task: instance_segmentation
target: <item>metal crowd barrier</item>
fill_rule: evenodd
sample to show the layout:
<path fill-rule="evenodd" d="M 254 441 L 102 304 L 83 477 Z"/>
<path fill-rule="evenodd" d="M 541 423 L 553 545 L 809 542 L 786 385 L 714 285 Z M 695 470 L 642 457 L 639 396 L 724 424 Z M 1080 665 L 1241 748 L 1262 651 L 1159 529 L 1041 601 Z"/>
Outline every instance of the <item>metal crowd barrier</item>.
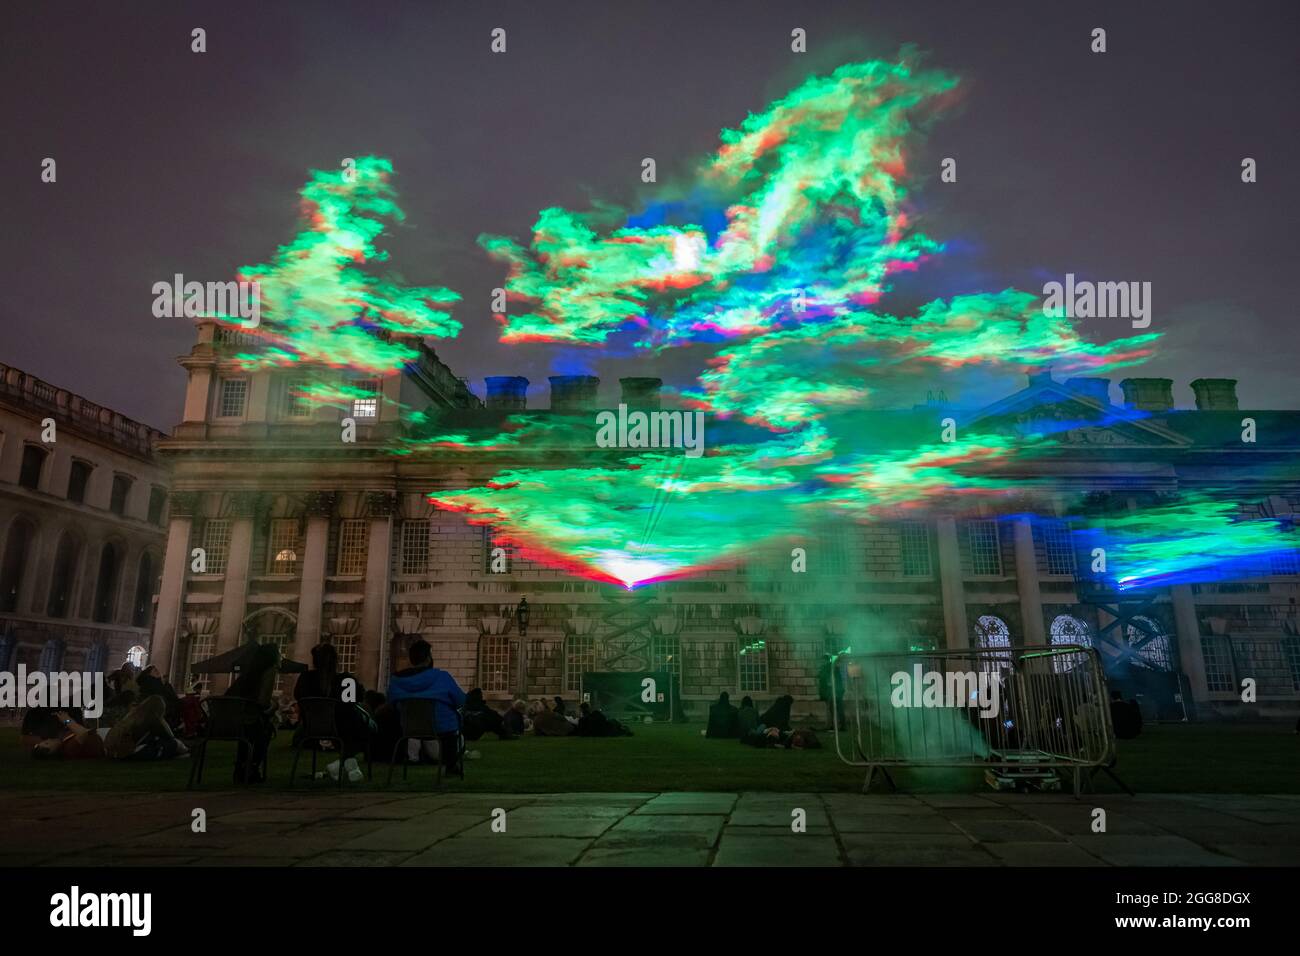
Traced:
<path fill-rule="evenodd" d="M 1062 776 L 1071 776 L 1074 794 L 1099 770 L 1108 770 L 1114 764 L 1115 744 L 1106 681 L 1097 651 L 1078 644 L 838 655 L 831 676 L 835 746 L 842 762 L 868 769 L 862 792 L 868 792 L 878 771 L 894 786 L 889 768 L 984 768 L 989 782 L 999 788 L 1020 785 L 1059 787 Z"/>

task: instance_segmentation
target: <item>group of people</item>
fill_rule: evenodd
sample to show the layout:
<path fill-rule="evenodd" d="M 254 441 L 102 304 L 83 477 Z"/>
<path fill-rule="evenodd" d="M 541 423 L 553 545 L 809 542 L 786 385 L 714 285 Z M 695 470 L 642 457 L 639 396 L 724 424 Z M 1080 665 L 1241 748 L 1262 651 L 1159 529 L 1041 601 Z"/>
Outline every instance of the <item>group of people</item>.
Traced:
<path fill-rule="evenodd" d="M 101 758 L 138 761 L 172 759 L 187 755 L 188 750 L 178 737 L 185 724 L 183 703 L 170 684 L 165 682 L 154 665 L 141 670 L 129 663 L 108 675 L 105 681 L 106 698 L 101 718 L 91 727 L 80 709 L 29 708 L 24 715 L 20 732 L 20 743 L 36 758 L 92 759 Z"/>
<path fill-rule="evenodd" d="M 759 714 L 751 697 L 745 695 L 739 708 L 731 704 L 729 692 L 723 691 L 716 703 L 710 706 L 705 734 L 709 738 L 736 739 L 745 744 L 759 748 L 818 749 L 821 745 L 815 733 L 808 729 L 791 729 L 791 714 L 794 698 L 790 695 L 782 695 L 766 710 Z"/>

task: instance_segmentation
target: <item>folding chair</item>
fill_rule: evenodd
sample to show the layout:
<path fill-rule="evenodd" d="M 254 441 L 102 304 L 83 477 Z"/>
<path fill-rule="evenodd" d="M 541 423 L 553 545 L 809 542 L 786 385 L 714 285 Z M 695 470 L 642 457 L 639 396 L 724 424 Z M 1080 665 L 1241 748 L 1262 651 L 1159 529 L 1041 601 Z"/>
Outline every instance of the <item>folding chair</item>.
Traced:
<path fill-rule="evenodd" d="M 206 732 L 199 740 L 191 757 L 191 769 L 187 789 L 191 789 L 197 784 L 201 784 L 209 744 L 218 741 L 239 743 L 248 748 L 250 759 L 254 748 L 248 733 L 249 725 L 256 725 L 262 718 L 261 711 L 256 702 L 242 697 L 216 696 L 207 699 L 206 706 L 208 716 Z M 268 757 L 264 755 L 261 768 L 264 780 L 268 770 Z M 244 767 L 243 782 L 247 784 L 251 760 Z"/>
<path fill-rule="evenodd" d="M 445 701 L 434 699 L 419 699 L 413 698 L 399 701 L 396 705 L 403 734 L 395 744 L 387 782 L 391 786 L 394 767 L 403 748 L 411 740 L 419 741 L 422 747 L 426 741 L 439 741 L 439 751 L 435 784 L 440 784 L 443 778 L 444 756 L 441 751 L 441 741 L 436 722 L 436 707 L 446 708 L 454 715 L 456 723 L 457 744 L 459 748 L 456 764 L 459 770 L 459 777 L 464 780 L 465 744 L 462 732 L 462 722 L 460 712 Z M 407 755 L 402 753 L 403 780 L 407 779 L 408 766 Z"/>
<path fill-rule="evenodd" d="M 337 785 L 342 788 L 344 777 L 343 762 L 349 755 L 343 753 L 344 739 L 338 727 L 339 708 L 356 706 L 333 698 L 319 697 L 305 697 L 298 701 L 301 729 L 294 747 L 294 755 L 289 783 L 292 788 L 296 775 L 296 771 L 303 748 L 311 747 L 311 780 L 315 780 L 318 751 L 322 742 L 329 741 L 335 744 L 340 765 Z M 373 780 L 369 741 L 367 730 L 366 754 L 367 778 Z"/>

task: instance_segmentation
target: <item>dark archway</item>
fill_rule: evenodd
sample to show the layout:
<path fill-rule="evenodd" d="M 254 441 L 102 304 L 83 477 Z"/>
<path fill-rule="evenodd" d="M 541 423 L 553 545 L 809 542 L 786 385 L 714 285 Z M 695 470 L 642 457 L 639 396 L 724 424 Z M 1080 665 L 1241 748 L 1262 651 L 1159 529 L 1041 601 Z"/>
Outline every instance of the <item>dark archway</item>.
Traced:
<path fill-rule="evenodd" d="M 35 526 L 25 518 L 16 518 L 11 525 L 6 540 L 2 561 L 0 561 L 0 611 L 12 612 L 17 610 L 19 593 L 29 561 L 31 545 L 35 535 Z"/>
<path fill-rule="evenodd" d="M 93 620 L 100 623 L 110 623 L 113 619 L 116 608 L 116 601 L 121 562 L 117 547 L 111 542 L 105 544 L 102 548 L 97 579 Z"/>
<path fill-rule="evenodd" d="M 60 541 L 56 554 L 47 603 L 47 617 L 62 618 L 66 617 L 72 600 L 72 591 L 75 584 L 76 571 L 81 552 L 81 543 L 73 532 L 69 531 L 64 533 Z"/>

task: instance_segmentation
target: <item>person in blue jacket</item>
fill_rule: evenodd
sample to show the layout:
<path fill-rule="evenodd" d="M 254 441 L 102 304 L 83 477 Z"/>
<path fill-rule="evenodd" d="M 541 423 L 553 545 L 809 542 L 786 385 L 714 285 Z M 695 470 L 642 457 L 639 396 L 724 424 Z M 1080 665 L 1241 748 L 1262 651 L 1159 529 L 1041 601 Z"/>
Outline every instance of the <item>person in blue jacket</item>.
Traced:
<path fill-rule="evenodd" d="M 457 713 L 465 702 L 466 694 L 449 673 L 432 665 L 430 645 L 424 639 L 411 643 L 408 653 L 411 666 L 392 674 L 387 689 L 387 705 L 401 711 L 395 706 L 401 701 L 409 699 L 430 699 L 440 701 L 447 706 L 435 705 L 435 725 L 439 735 L 442 763 L 456 772 L 462 748 L 459 732 L 459 721 Z"/>

